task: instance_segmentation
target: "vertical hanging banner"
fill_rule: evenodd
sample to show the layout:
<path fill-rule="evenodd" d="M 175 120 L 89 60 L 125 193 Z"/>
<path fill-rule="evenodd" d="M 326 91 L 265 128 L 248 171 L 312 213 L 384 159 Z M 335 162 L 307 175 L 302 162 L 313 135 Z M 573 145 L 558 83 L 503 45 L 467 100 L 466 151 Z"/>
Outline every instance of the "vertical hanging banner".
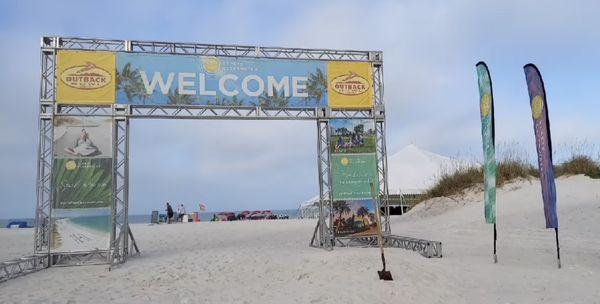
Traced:
<path fill-rule="evenodd" d="M 484 161 L 484 212 L 486 222 L 490 224 L 496 224 L 496 182 L 497 166 L 495 156 L 495 141 L 494 112 L 493 93 L 490 75 L 487 65 L 483 62 L 479 62 L 476 66 L 478 78 L 478 83 L 480 98 L 480 114 L 482 129 L 481 128 L 483 145 Z"/>
<path fill-rule="evenodd" d="M 75 252 L 99 250 L 107 250 L 109 246 L 110 234 L 112 229 L 113 181 L 112 169 L 113 163 L 113 146 L 112 117 L 72 116 L 55 116 L 54 121 L 54 155 L 52 181 L 51 229 L 52 233 L 50 248 L 52 252 Z"/>
<path fill-rule="evenodd" d="M 56 102 L 60 104 L 68 103 L 75 104 L 115 104 L 116 76 L 116 58 L 115 53 L 110 52 L 92 51 L 73 51 L 61 50 L 57 52 L 57 64 L 56 73 L 57 83 Z"/>
<path fill-rule="evenodd" d="M 370 194 L 370 183 L 373 182 L 378 190 L 376 166 L 376 156 L 373 154 L 332 154 L 331 159 L 333 198 L 335 200 L 367 199 Z"/>
<path fill-rule="evenodd" d="M 357 236 L 372 235 L 376 233 L 376 223 L 370 189 L 371 181 L 378 189 L 378 182 L 376 153 L 376 137 L 374 120 L 368 119 L 335 119 L 329 121 L 330 129 L 330 142 L 329 146 L 331 155 L 330 159 L 332 183 L 333 211 L 332 209 L 334 232 L 336 236 Z"/>
<path fill-rule="evenodd" d="M 552 149 L 550 129 L 547 106 L 545 90 L 542 78 L 539 71 L 535 65 L 531 64 L 526 64 L 524 68 L 530 99 L 536 142 L 537 153 L 544 208 L 546 223 L 546 228 L 558 228 L 558 220 L 556 206 L 556 192 L 555 181 L 552 158 Z"/>

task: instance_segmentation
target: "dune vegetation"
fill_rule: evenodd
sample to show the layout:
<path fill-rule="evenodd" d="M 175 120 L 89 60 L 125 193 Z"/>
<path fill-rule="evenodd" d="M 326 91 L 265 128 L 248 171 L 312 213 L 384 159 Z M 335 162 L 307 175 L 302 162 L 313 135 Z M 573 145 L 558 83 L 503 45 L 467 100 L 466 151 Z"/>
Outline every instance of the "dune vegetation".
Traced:
<path fill-rule="evenodd" d="M 436 182 L 423 195 L 422 200 L 425 200 L 436 197 L 446 197 L 462 193 L 465 190 L 483 183 L 483 169 L 481 166 L 467 165 L 452 171 L 442 171 Z M 529 179 L 539 177 L 537 165 L 532 163 L 526 152 L 513 143 L 506 148 L 502 149 L 498 158 L 497 169 L 497 177 L 496 184 L 498 188 L 511 181 L 519 179 Z M 555 160 L 554 171 L 556 177 L 576 175 L 582 174 L 592 178 L 600 178 L 600 155 L 594 156 L 595 147 L 585 144 L 579 144 L 574 148 L 570 149 L 569 156 L 557 163 Z"/>

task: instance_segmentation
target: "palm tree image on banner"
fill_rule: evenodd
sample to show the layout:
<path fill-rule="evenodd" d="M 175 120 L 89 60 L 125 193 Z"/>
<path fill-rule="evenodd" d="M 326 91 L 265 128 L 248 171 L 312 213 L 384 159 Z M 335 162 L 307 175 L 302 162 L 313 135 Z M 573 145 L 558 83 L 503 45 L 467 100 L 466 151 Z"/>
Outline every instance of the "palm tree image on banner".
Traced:
<path fill-rule="evenodd" d="M 258 106 L 272 108 L 328 107 L 327 77 L 327 62 L 321 61 L 216 57 L 179 55 L 175 56 L 122 53 L 117 53 L 117 102 L 127 104 L 201 105 L 230 106 Z"/>
<path fill-rule="evenodd" d="M 377 234 L 377 229 L 375 215 L 373 208 L 373 204 L 371 199 L 366 200 L 347 200 L 334 201 L 333 206 L 333 220 L 334 232 L 336 236 L 363 236 Z"/>

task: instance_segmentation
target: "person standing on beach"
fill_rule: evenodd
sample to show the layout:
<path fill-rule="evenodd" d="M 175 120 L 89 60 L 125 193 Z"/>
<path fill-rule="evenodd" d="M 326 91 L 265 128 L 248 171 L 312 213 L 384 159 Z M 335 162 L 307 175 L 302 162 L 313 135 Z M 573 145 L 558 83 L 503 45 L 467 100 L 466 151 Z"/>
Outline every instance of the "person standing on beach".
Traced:
<path fill-rule="evenodd" d="M 181 204 L 178 208 L 178 221 L 182 223 L 183 217 L 186 213 L 186 212 L 185 208 L 183 204 Z"/>
<path fill-rule="evenodd" d="M 168 224 L 172 223 L 172 221 L 174 214 L 173 210 L 170 204 L 167 201 L 166 206 L 167 218 L 167 222 Z"/>

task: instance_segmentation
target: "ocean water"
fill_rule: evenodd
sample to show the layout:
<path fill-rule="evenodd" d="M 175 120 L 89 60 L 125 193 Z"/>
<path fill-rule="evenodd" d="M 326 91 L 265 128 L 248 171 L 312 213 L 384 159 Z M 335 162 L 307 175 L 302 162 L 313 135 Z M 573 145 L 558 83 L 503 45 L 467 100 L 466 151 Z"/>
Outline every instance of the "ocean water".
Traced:
<path fill-rule="evenodd" d="M 147 214 L 129 215 L 129 224 L 150 223 L 151 218 L 151 213 Z M 29 226 L 34 226 L 34 218 L 13 218 L 11 219 L 0 219 L 0 228 L 5 228 L 9 222 L 16 221 L 26 221 Z M 294 209 L 284 209 L 280 210 L 271 210 L 274 214 L 279 215 L 288 215 L 290 219 L 294 219 L 298 217 L 298 210 Z M 91 219 L 91 226 L 86 223 L 86 226 L 90 226 L 90 228 L 97 229 L 94 227 L 106 227 L 106 222 L 98 218 L 99 219 Z M 210 221 L 217 212 L 203 212 L 199 213 L 201 221 Z M 71 219 L 77 224 L 81 224 L 84 219 L 93 218 L 97 217 L 80 217 Z M 243 211 L 231 211 L 237 214 Z"/>
<path fill-rule="evenodd" d="M 69 221 L 75 224 L 88 228 L 95 230 L 102 233 L 110 233 L 111 229 L 110 222 L 110 216 L 88 216 L 84 217 L 74 217 L 69 219 Z"/>

